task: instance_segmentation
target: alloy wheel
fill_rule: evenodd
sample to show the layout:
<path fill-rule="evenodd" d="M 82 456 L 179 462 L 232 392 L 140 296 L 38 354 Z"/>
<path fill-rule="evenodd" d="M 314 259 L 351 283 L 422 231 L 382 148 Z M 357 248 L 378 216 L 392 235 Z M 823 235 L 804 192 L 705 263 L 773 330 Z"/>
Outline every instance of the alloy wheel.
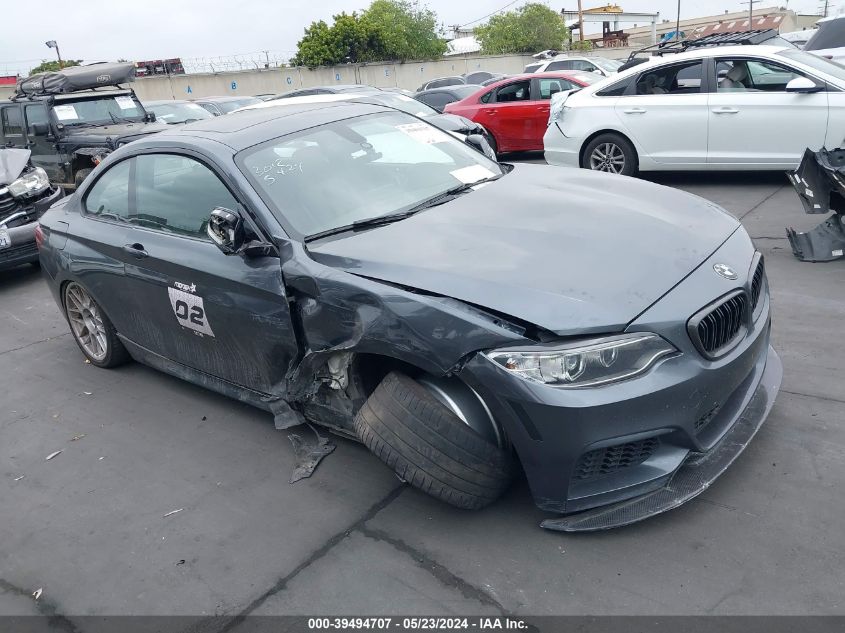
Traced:
<path fill-rule="evenodd" d="M 598 145 L 594 148 L 590 156 L 590 168 L 593 170 L 619 174 L 624 170 L 626 161 L 624 152 L 622 148 L 614 143 L 610 142 L 606 142 Z"/>
<path fill-rule="evenodd" d="M 83 287 L 72 281 L 65 289 L 65 304 L 68 318 L 73 334 L 85 352 L 94 360 L 101 361 L 106 358 L 108 351 L 108 345 L 105 326 L 104 326 L 100 309 Z"/>

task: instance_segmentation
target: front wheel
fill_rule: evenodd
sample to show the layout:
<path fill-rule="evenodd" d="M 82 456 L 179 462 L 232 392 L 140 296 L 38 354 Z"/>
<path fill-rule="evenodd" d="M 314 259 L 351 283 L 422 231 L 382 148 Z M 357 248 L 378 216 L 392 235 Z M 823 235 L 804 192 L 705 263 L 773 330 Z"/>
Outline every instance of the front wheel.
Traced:
<path fill-rule="evenodd" d="M 513 465 L 509 448 L 496 445 L 460 418 L 419 382 L 401 373 L 391 372 L 384 378 L 356 415 L 354 424 L 357 435 L 366 446 L 402 479 L 418 489 L 454 506 L 465 509 L 479 509 L 496 500 L 507 488 L 511 480 Z"/>
<path fill-rule="evenodd" d="M 83 286 L 76 282 L 70 282 L 65 286 L 63 296 L 66 316 L 76 342 L 90 363 L 103 368 L 112 368 L 129 360 L 129 354 L 117 336 L 115 328 L 105 314 Z"/>
<path fill-rule="evenodd" d="M 598 136 L 591 141 L 584 150 L 581 167 L 588 169 L 629 176 L 634 176 L 638 170 L 638 159 L 636 151 L 632 144 L 620 134 L 606 133 Z"/>

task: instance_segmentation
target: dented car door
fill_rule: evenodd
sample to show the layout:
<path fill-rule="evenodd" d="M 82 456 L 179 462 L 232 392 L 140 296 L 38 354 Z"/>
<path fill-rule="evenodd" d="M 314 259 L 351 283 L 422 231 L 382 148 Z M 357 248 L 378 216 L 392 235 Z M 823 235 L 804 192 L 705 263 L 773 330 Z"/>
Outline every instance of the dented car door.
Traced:
<path fill-rule="evenodd" d="M 297 356 L 296 340 L 292 326 L 278 256 L 224 255 L 205 234 L 208 217 L 215 207 L 238 209 L 240 204 L 223 182 L 207 165 L 190 156 L 160 153 L 133 157 L 129 190 L 128 230 L 123 245 L 125 277 L 122 300 L 129 302 L 135 316 L 130 343 L 182 365 L 260 393 L 270 393 L 285 377 L 290 361 Z M 96 182 L 87 200 L 97 197 Z"/>

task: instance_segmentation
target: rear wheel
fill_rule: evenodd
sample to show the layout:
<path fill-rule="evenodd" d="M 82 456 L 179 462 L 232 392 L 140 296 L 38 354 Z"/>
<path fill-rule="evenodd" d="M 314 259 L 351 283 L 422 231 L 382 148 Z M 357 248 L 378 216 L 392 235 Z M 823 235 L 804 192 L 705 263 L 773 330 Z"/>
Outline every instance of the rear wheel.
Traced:
<path fill-rule="evenodd" d="M 70 282 L 65 286 L 63 294 L 65 313 L 75 339 L 83 353 L 90 362 L 98 367 L 109 368 L 119 365 L 129 360 L 129 354 L 117 336 L 114 326 L 83 286 L 75 282 Z"/>
<path fill-rule="evenodd" d="M 620 134 L 606 133 L 595 137 L 585 148 L 582 159 L 582 168 L 629 176 L 635 175 L 638 170 L 638 159 L 636 151 L 632 144 Z"/>
<path fill-rule="evenodd" d="M 413 486 L 454 506 L 465 509 L 478 509 L 496 500 L 506 489 L 511 481 L 513 465 L 510 451 L 501 439 L 495 444 L 496 430 L 486 433 L 477 420 L 464 421 L 429 388 L 404 374 L 392 372 L 383 379 L 355 417 L 355 430 L 362 442 L 401 478 Z"/>

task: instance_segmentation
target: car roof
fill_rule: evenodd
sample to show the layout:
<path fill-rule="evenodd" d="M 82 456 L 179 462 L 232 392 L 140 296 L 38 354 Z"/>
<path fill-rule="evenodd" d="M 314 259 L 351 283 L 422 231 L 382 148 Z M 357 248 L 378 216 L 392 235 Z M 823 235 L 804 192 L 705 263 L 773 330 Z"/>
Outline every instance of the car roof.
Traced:
<path fill-rule="evenodd" d="M 785 50 L 797 50 L 791 47 L 759 45 L 732 45 L 728 46 L 713 46 L 694 48 L 681 53 L 673 53 L 660 56 L 650 56 L 643 62 L 630 67 L 619 72 L 606 80 L 590 85 L 582 91 L 586 95 L 605 88 L 609 82 L 613 84 L 640 73 L 647 69 L 665 64 L 701 59 L 714 56 L 739 56 L 772 55 Z"/>
<path fill-rule="evenodd" d="M 184 141 L 188 138 L 199 140 L 212 140 L 227 146 L 235 152 L 268 140 L 320 125 L 353 117 L 382 112 L 397 112 L 390 108 L 346 100 L 333 103 L 307 103 L 279 104 L 278 106 L 241 111 L 224 116 L 198 121 L 133 142 L 131 146 L 140 149 L 158 146 L 169 141 Z"/>

